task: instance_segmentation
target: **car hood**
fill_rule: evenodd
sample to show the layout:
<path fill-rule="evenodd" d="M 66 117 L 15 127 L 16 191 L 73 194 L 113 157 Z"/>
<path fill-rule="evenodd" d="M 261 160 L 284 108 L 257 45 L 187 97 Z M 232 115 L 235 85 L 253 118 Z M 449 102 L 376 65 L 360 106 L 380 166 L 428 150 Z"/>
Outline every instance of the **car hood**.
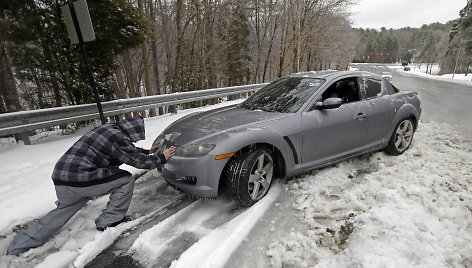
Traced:
<path fill-rule="evenodd" d="M 268 121 L 279 119 L 288 116 L 284 113 L 266 112 L 259 110 L 250 110 L 240 108 L 236 105 L 215 109 L 209 111 L 192 114 L 180 119 L 170 125 L 164 132 L 165 138 L 172 141 L 175 145 L 180 146 L 216 135 L 224 132 L 256 125 Z"/>

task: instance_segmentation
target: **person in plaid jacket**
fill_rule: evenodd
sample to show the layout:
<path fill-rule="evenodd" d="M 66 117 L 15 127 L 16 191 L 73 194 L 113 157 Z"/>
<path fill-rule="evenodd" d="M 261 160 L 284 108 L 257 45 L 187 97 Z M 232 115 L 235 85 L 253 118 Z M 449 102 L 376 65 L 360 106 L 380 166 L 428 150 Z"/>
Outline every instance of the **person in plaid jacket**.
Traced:
<path fill-rule="evenodd" d="M 103 231 L 108 227 L 112 227 L 129 220 L 126 215 L 132 197 L 135 180 L 130 173 L 118 167 L 124 163 L 137 168 L 152 169 L 164 164 L 175 153 L 175 147 L 168 148 L 161 153 L 154 153 L 160 141 L 156 141 L 150 150 L 135 147 L 133 143 L 145 138 L 144 119 L 138 116 L 134 118 L 98 126 L 83 136 L 69 148 L 56 164 L 52 176 L 55 187 L 57 199 L 56 203 L 57 207 L 16 235 L 7 250 L 7 254 L 18 255 L 28 250 L 42 245 L 60 229 L 77 212 L 92 198 L 104 195 L 110 194 L 109 201 L 106 207 L 95 221 L 97 229 Z"/>

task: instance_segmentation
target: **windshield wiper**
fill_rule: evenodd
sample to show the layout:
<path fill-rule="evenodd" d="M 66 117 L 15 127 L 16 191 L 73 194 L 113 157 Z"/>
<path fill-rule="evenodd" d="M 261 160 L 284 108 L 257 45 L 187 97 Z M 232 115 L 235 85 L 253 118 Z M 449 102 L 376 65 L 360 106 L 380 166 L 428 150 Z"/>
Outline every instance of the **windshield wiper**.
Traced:
<path fill-rule="evenodd" d="M 239 104 L 239 107 L 244 109 L 253 110 L 258 109 L 254 107 L 250 105 L 245 104 L 247 105 Z"/>

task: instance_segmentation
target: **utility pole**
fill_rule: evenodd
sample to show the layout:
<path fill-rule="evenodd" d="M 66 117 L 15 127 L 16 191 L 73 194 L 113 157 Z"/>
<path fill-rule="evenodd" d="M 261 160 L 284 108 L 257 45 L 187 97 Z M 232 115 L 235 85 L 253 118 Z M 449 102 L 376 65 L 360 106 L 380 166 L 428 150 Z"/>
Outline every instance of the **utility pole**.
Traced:
<path fill-rule="evenodd" d="M 458 53 L 457 55 L 455 64 L 453 72 L 452 79 L 454 79 L 455 74 L 458 63 L 459 57 L 461 52 L 461 48 L 460 45 L 458 49 Z"/>

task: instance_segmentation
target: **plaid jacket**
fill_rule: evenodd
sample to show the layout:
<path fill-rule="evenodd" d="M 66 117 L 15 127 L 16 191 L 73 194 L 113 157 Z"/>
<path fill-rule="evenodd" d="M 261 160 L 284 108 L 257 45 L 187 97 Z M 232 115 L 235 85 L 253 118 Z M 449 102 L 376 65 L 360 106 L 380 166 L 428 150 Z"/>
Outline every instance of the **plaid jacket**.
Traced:
<path fill-rule="evenodd" d="M 119 169 L 119 166 L 124 163 L 137 168 L 148 169 L 156 168 L 159 164 L 163 164 L 167 161 L 163 155 L 148 155 L 149 151 L 134 146 L 133 142 L 136 142 L 145 138 L 144 120 L 140 117 L 135 117 L 128 120 L 123 120 L 116 123 L 105 124 L 97 127 L 92 130 L 79 139 L 59 160 L 56 164 L 52 176 L 55 185 L 64 185 L 78 187 L 90 186 L 107 182 L 130 174 L 129 172 Z"/>

